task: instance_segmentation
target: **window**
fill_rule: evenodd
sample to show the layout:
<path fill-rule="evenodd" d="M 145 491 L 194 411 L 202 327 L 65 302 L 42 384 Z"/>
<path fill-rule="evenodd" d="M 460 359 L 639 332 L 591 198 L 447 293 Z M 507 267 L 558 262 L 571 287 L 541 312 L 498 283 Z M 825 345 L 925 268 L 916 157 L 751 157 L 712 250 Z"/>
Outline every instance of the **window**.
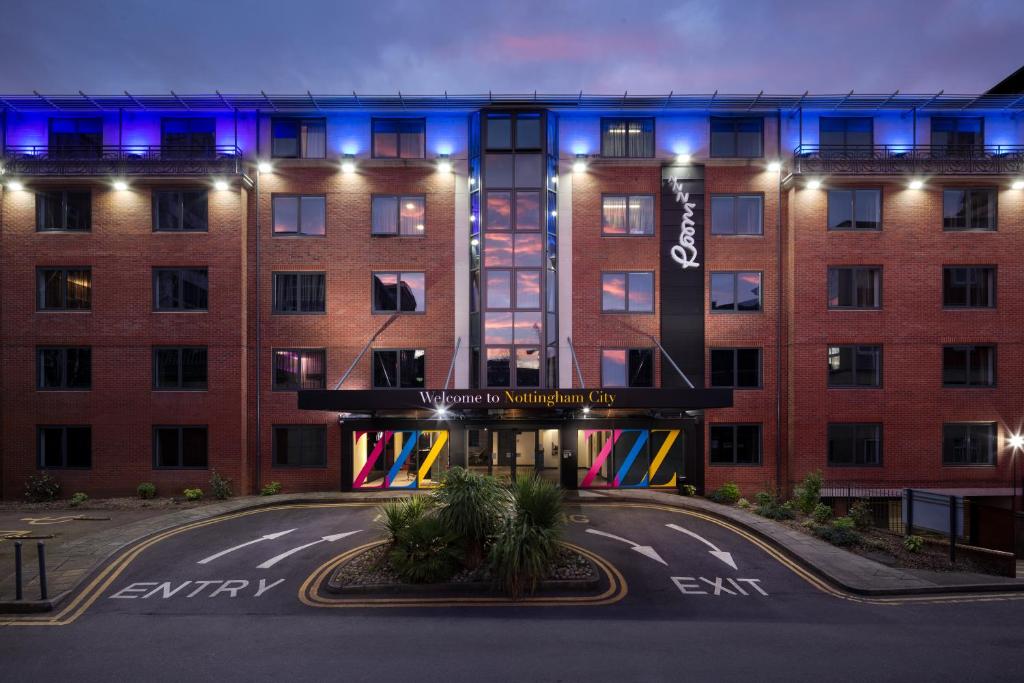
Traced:
<path fill-rule="evenodd" d="M 36 194 L 36 231 L 89 231 L 91 227 L 91 193 L 87 191 L 57 191 L 40 192 Z"/>
<path fill-rule="evenodd" d="M 608 157 L 650 158 L 654 156 L 654 118 L 602 118 L 601 123 L 601 156 Z"/>
<path fill-rule="evenodd" d="M 206 190 L 153 190 L 152 198 L 153 230 L 158 231 L 208 231 L 208 203 Z"/>
<path fill-rule="evenodd" d="M 374 313 L 389 312 L 406 312 L 421 313 L 425 311 L 425 274 L 420 272 L 373 273 L 373 309 Z"/>
<path fill-rule="evenodd" d="M 76 159 L 101 158 L 103 149 L 102 119 L 97 116 L 87 118 L 51 118 L 49 124 L 49 141 L 48 154 L 50 158 L 59 159 Z"/>
<path fill-rule="evenodd" d="M 155 268 L 153 272 L 154 286 L 154 309 L 158 311 L 206 311 L 208 307 L 208 270 L 204 268 Z"/>
<path fill-rule="evenodd" d="M 323 236 L 325 232 L 325 197 L 317 195 L 274 195 L 272 200 L 273 212 L 273 235 L 279 235 Z"/>
<path fill-rule="evenodd" d="M 70 311 L 91 309 L 91 268 L 41 268 L 37 270 L 37 304 L 38 310 L 46 311 L 53 310 L 61 310 Z"/>
<path fill-rule="evenodd" d="M 832 388 L 843 387 L 879 387 L 881 383 L 881 368 L 882 352 L 880 346 L 854 345 L 839 346 L 828 346 L 828 386 Z"/>
<path fill-rule="evenodd" d="M 880 424 L 828 424 L 828 465 L 833 466 L 882 466 L 882 429 Z"/>
<path fill-rule="evenodd" d="M 943 191 L 943 229 L 948 231 L 965 230 L 979 230 L 992 231 L 996 230 L 997 196 L 995 189 L 948 189 Z"/>
<path fill-rule="evenodd" d="M 296 158 L 321 159 L 326 157 L 326 128 L 325 119 L 276 118 L 272 120 L 272 156 L 276 158 Z"/>
<path fill-rule="evenodd" d="M 326 429 L 322 426 L 274 426 L 273 453 L 273 460 L 274 466 L 283 467 L 326 467 Z"/>
<path fill-rule="evenodd" d="M 425 232 L 425 198 L 421 196 L 374 196 L 372 200 L 371 215 L 371 234 L 376 235 L 424 236 Z"/>
<path fill-rule="evenodd" d="M 761 348 L 731 348 L 727 349 L 714 349 L 710 350 L 711 368 L 711 386 L 715 387 L 745 389 L 746 388 L 761 388 Z"/>
<path fill-rule="evenodd" d="M 54 468 L 71 468 L 86 469 L 91 467 L 91 426 L 39 426 L 38 431 L 38 466 L 45 469 Z"/>
<path fill-rule="evenodd" d="M 756 312 L 761 310 L 762 276 L 760 272 L 714 272 L 710 274 L 711 290 L 711 312 Z"/>
<path fill-rule="evenodd" d="M 829 267 L 828 272 L 828 308 L 871 309 L 880 308 L 881 300 L 881 269 L 876 267 Z"/>
<path fill-rule="evenodd" d="M 967 156 L 978 155 L 983 151 L 984 143 L 984 122 L 982 117 L 932 117 L 931 122 L 931 144 L 933 156 Z"/>
<path fill-rule="evenodd" d="M 273 349 L 273 389 L 293 391 L 303 389 L 324 389 L 326 380 L 326 351 L 322 349 Z"/>
<path fill-rule="evenodd" d="M 602 295 L 602 312 L 654 312 L 654 274 L 650 272 L 606 272 L 601 275 Z"/>
<path fill-rule="evenodd" d="M 512 117 L 510 114 L 498 113 L 489 113 L 486 118 L 486 148 L 489 150 L 506 150 L 512 148 Z"/>
<path fill-rule="evenodd" d="M 325 273 L 319 272 L 308 272 L 306 273 L 273 273 L 273 313 L 325 313 Z"/>
<path fill-rule="evenodd" d="M 602 349 L 601 382 L 601 387 L 653 387 L 654 359 L 652 349 Z"/>
<path fill-rule="evenodd" d="M 37 353 L 37 388 L 44 390 L 87 390 L 91 388 L 91 347 L 53 347 L 51 348 L 38 348 Z"/>
<path fill-rule="evenodd" d="M 710 144 L 710 156 L 714 158 L 751 158 L 763 156 L 763 119 L 759 117 L 711 117 L 710 122 L 711 139 Z"/>
<path fill-rule="evenodd" d="M 943 305 L 947 307 L 962 308 L 995 308 L 996 268 L 987 266 L 946 266 L 943 270 Z"/>
<path fill-rule="evenodd" d="M 516 139 L 516 148 L 520 150 L 538 149 L 542 148 L 541 119 L 540 113 L 533 113 L 519 112 L 516 117 L 515 137 Z"/>
<path fill-rule="evenodd" d="M 714 465 L 759 465 L 761 461 L 761 424 L 738 424 L 736 425 L 710 425 L 709 430 L 710 437 L 709 452 L 709 462 Z"/>
<path fill-rule="evenodd" d="M 881 191 L 876 189 L 833 189 L 828 191 L 828 230 L 840 231 L 845 230 L 881 230 Z"/>
<path fill-rule="evenodd" d="M 870 157 L 872 153 L 873 139 L 873 119 L 869 117 L 823 117 L 819 118 L 819 143 L 822 155 L 827 155 L 831 152 L 847 156 L 853 155 Z"/>
<path fill-rule="evenodd" d="M 215 118 L 163 118 L 161 124 L 162 131 L 161 138 L 161 157 L 167 159 L 209 159 L 214 157 L 216 149 Z"/>
<path fill-rule="evenodd" d="M 943 351 L 943 385 L 950 387 L 990 387 L 995 385 L 995 347 L 990 345 L 959 345 L 957 346 L 944 346 Z"/>
<path fill-rule="evenodd" d="M 943 442 L 942 465 L 996 465 L 996 423 L 945 423 L 943 427 Z"/>
<path fill-rule="evenodd" d="M 759 195 L 712 195 L 711 200 L 711 234 L 726 235 L 763 235 L 763 197 Z"/>
<path fill-rule="evenodd" d="M 607 195 L 602 197 L 602 233 L 606 235 L 654 235 L 654 197 L 650 195 Z"/>
<path fill-rule="evenodd" d="M 158 390 L 206 390 L 208 368 L 206 347 L 156 347 L 154 351 L 154 388 Z"/>
<path fill-rule="evenodd" d="M 423 388 L 425 384 L 425 350 L 405 349 L 407 350 L 373 350 L 373 387 L 378 388 Z"/>
<path fill-rule="evenodd" d="M 420 159 L 425 158 L 425 119 L 374 119 L 372 123 L 372 142 L 373 148 L 372 157 L 377 158 L 389 158 Z"/>
<path fill-rule="evenodd" d="M 208 463 L 208 430 L 206 426 L 158 426 L 153 429 L 154 457 L 154 468 L 206 468 Z"/>

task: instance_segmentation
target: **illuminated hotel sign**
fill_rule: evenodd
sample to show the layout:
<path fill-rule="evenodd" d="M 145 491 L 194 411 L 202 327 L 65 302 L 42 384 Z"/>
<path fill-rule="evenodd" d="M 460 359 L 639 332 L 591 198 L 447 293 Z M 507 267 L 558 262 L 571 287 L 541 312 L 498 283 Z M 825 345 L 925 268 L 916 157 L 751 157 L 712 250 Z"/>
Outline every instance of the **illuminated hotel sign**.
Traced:
<path fill-rule="evenodd" d="M 670 257 L 684 269 L 693 268 L 699 268 L 700 264 L 696 260 L 698 255 L 694 237 L 696 233 L 693 212 L 696 204 L 690 201 L 690 193 L 684 190 L 682 181 L 676 177 L 670 176 L 666 179 L 677 202 L 683 206 L 683 214 L 680 226 L 680 232 L 677 244 L 673 245 L 670 251 Z"/>

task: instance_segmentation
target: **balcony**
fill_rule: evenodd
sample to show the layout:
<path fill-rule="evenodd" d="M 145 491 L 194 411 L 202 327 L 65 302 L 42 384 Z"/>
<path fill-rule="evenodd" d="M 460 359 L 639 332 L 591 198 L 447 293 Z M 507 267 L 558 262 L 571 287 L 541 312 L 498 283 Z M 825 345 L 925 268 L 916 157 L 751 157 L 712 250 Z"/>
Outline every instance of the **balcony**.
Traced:
<path fill-rule="evenodd" d="M 865 175 L 978 176 L 1021 175 L 1024 171 L 1024 145 L 977 145 L 955 146 L 905 145 L 824 146 L 804 144 L 795 148 L 789 170 L 790 175 L 861 176 Z"/>
<path fill-rule="evenodd" d="M 116 177 L 139 176 L 196 176 L 225 175 L 244 176 L 245 172 L 241 150 L 233 145 L 201 146 L 197 147 L 158 145 L 63 145 L 58 147 L 9 145 L 5 148 L 2 162 L 5 175 L 13 176 L 95 176 Z"/>

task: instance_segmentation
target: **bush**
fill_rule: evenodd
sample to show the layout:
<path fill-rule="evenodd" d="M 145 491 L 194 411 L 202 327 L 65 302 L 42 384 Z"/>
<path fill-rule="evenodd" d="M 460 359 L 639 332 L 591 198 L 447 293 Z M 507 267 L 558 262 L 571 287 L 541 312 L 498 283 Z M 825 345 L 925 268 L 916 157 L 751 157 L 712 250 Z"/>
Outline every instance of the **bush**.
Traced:
<path fill-rule="evenodd" d="M 147 482 L 142 482 L 137 488 L 137 494 L 142 499 L 151 499 L 155 497 L 157 493 L 156 487 L 153 483 Z"/>
<path fill-rule="evenodd" d="M 279 494 L 282 490 L 282 486 L 280 482 L 273 481 L 266 484 L 262 487 L 260 491 L 260 495 L 265 496 L 275 495 Z"/>
<path fill-rule="evenodd" d="M 696 494 L 697 490 L 696 486 L 691 484 L 683 484 L 680 488 L 680 493 L 684 496 L 693 496 Z"/>
<path fill-rule="evenodd" d="M 537 583 L 549 573 L 556 556 L 561 535 L 561 527 L 564 516 L 562 491 L 556 485 L 537 477 L 522 477 L 511 484 L 512 505 L 510 511 L 502 521 L 490 550 L 489 559 L 495 580 L 514 599 L 536 590 Z"/>
<path fill-rule="evenodd" d="M 184 498 L 188 501 L 196 501 L 201 500 L 204 494 L 202 490 L 198 488 L 188 488 L 183 491 Z"/>
<path fill-rule="evenodd" d="M 811 514 L 814 522 L 818 524 L 827 524 L 831 519 L 833 515 L 832 509 L 828 506 L 822 503 L 818 503 L 813 510 Z"/>
<path fill-rule="evenodd" d="M 489 539 L 495 534 L 502 516 L 509 507 L 509 490 L 500 485 L 496 479 L 471 472 L 459 466 L 448 471 L 442 479 L 439 487 L 432 492 L 433 501 L 437 508 L 437 514 L 444 527 L 463 541 L 468 565 L 475 567 L 482 562 Z"/>
<path fill-rule="evenodd" d="M 715 502 L 726 505 L 735 505 L 741 496 L 740 489 L 735 483 L 728 482 L 709 494 L 709 499 Z"/>
<path fill-rule="evenodd" d="M 848 515 L 854 522 L 855 527 L 859 530 L 866 530 L 874 527 L 874 515 L 870 503 L 866 500 L 857 500 L 850 508 Z"/>
<path fill-rule="evenodd" d="M 390 563 L 395 572 L 405 581 L 413 583 L 434 583 L 443 581 L 451 577 L 458 568 L 462 555 L 461 551 L 454 543 L 456 535 L 446 529 L 437 516 L 425 514 L 412 519 L 399 530 L 389 556 Z"/>
<path fill-rule="evenodd" d="M 395 545 L 399 536 L 405 529 L 425 516 L 430 507 L 430 498 L 418 496 L 395 501 L 389 501 L 380 506 L 379 510 L 383 519 L 381 524 L 391 545 Z"/>
<path fill-rule="evenodd" d="M 41 472 L 31 475 L 26 481 L 24 495 L 25 499 L 29 502 L 46 502 L 55 500 L 60 494 L 61 486 L 59 482 L 47 472 Z"/>
<path fill-rule="evenodd" d="M 923 548 L 924 542 L 922 537 L 915 535 L 909 535 L 904 538 L 903 545 L 904 549 L 908 552 L 917 554 Z"/>
<path fill-rule="evenodd" d="M 749 501 L 745 498 L 741 498 L 736 502 L 737 506 L 743 509 L 749 509 L 752 507 Z"/>
<path fill-rule="evenodd" d="M 77 507 L 82 504 L 86 502 L 89 498 L 87 494 L 83 492 L 75 492 L 72 496 L 69 502 L 71 507 Z"/>
<path fill-rule="evenodd" d="M 820 501 L 820 497 L 822 482 L 822 476 L 820 471 L 814 471 L 807 474 L 801 484 L 796 487 L 794 491 L 794 504 L 798 510 L 806 514 L 811 514 L 816 506 Z"/>
<path fill-rule="evenodd" d="M 758 515 L 775 520 L 784 520 L 793 519 L 795 515 L 793 511 L 792 506 L 789 502 L 780 504 L 776 496 L 769 492 L 761 491 L 755 497 L 757 504 L 755 511 Z"/>
<path fill-rule="evenodd" d="M 215 498 L 219 500 L 225 500 L 229 498 L 233 495 L 231 480 L 222 476 L 215 470 L 213 470 L 210 481 L 212 491 Z"/>
<path fill-rule="evenodd" d="M 841 517 L 833 520 L 830 525 L 817 527 L 814 532 L 820 537 L 836 546 L 847 546 L 856 544 L 860 542 L 860 536 L 855 530 L 855 525 L 854 520 L 848 517 Z"/>
<path fill-rule="evenodd" d="M 766 491 L 761 491 L 756 493 L 754 498 L 757 506 L 762 507 L 769 505 L 775 501 L 775 495 Z"/>

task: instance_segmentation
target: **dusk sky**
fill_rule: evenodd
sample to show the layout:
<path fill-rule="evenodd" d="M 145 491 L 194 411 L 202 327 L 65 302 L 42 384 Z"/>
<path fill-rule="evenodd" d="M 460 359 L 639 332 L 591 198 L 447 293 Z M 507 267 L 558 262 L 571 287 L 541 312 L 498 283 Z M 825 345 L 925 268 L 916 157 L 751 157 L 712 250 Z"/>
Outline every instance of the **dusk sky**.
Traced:
<path fill-rule="evenodd" d="M 4 0 L 0 8 L 0 92 L 91 93 L 235 92 L 395 93 L 568 92 L 609 93 L 726 92 L 813 93 L 862 92 L 980 93 L 1024 64 L 1024 0 L 864 0 L 840 2 L 792 0 L 776 3 L 753 0 L 718 1 L 600 0 L 491 2 L 411 0 L 250 0 L 227 2 L 209 0 Z"/>

